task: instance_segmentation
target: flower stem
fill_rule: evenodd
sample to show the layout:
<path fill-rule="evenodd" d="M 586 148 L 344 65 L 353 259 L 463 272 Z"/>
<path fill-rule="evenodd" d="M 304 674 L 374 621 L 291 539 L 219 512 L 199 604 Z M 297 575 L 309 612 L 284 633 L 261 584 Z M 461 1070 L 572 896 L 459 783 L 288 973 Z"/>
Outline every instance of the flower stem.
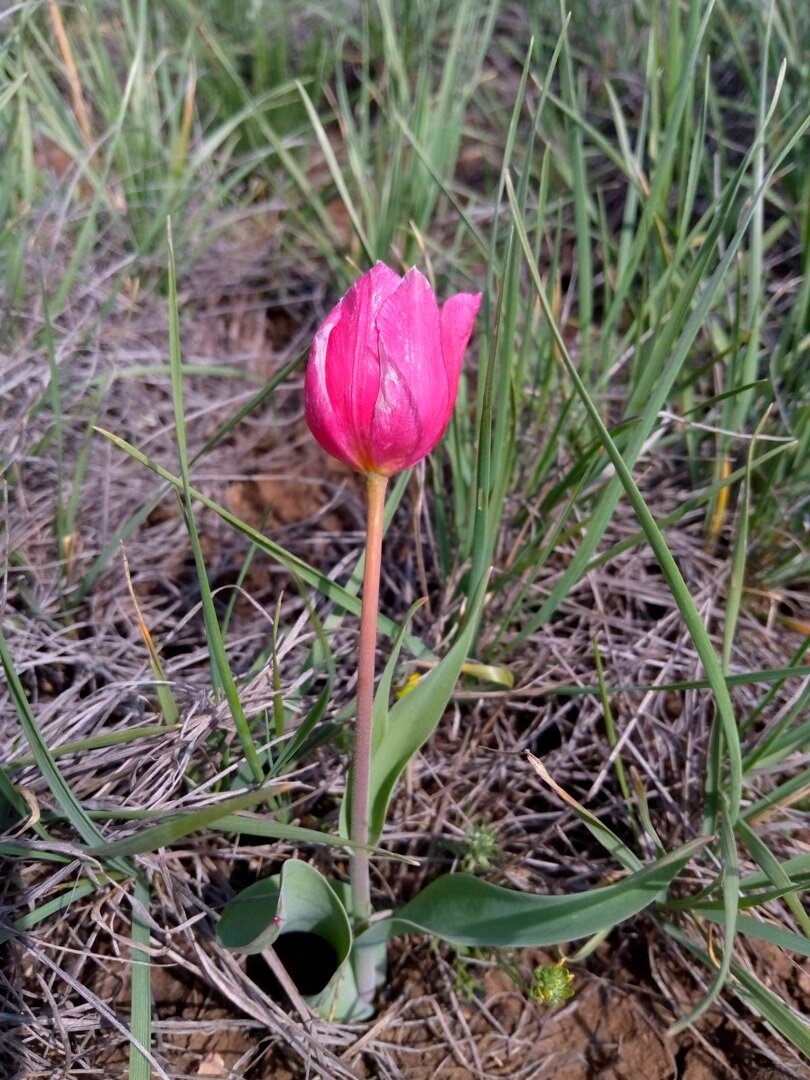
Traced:
<path fill-rule="evenodd" d="M 367 529 L 358 662 L 357 704 L 351 809 L 351 839 L 358 845 L 369 845 L 369 811 L 375 659 L 383 530 L 384 505 L 387 477 L 369 472 L 367 479 Z M 351 865 L 351 883 L 355 921 L 362 922 L 368 919 L 371 913 L 368 851 L 357 848 L 353 851 Z M 374 950 L 359 949 L 356 973 L 360 998 L 371 1003 L 375 989 Z"/>

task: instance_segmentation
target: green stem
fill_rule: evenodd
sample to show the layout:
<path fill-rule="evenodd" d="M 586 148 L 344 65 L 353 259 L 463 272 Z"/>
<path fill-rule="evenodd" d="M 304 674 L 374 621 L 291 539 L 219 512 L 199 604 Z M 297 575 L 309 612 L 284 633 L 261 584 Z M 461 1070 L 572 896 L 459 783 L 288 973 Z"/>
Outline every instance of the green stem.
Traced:
<path fill-rule="evenodd" d="M 357 707 L 351 805 L 351 839 L 358 845 L 367 846 L 369 841 L 369 807 L 375 662 L 385 496 L 387 477 L 369 472 L 367 479 L 367 529 L 358 662 Z M 351 884 L 355 921 L 364 922 L 371 914 L 369 859 L 368 851 L 356 846 L 353 852 L 351 866 Z M 359 949 L 356 974 L 359 996 L 369 1003 L 373 1000 L 375 988 L 375 974 L 373 950 Z"/>

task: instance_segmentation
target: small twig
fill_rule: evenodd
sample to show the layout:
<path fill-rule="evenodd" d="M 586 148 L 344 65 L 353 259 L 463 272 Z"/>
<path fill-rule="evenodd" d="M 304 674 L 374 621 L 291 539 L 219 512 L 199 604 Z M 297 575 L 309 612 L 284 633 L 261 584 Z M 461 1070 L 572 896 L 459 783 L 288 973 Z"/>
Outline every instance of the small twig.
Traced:
<path fill-rule="evenodd" d="M 290 1002 L 304 1022 L 309 1023 L 317 1016 L 307 1004 L 272 946 L 262 951 L 262 955 L 287 996 Z"/>

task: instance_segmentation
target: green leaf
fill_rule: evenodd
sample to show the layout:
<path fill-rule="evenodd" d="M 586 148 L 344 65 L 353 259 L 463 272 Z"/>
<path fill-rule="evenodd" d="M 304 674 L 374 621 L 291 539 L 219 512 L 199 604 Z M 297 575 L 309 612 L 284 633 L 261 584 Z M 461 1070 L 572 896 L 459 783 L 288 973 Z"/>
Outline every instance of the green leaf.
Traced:
<path fill-rule="evenodd" d="M 603 824 L 599 818 L 588 810 L 560 786 L 551 776 L 542 761 L 527 751 L 527 759 L 540 777 L 564 802 L 570 806 L 595 838 L 606 850 L 613 857 L 627 870 L 634 872 L 644 868 L 641 860 L 613 831 Z"/>
<path fill-rule="evenodd" d="M 806 853 L 781 861 L 780 865 L 782 869 L 795 884 L 797 876 L 810 874 L 810 853 Z M 771 882 L 771 873 L 756 872 L 745 876 L 741 880 L 741 890 L 752 890 L 767 887 Z"/>
<path fill-rule="evenodd" d="M 741 818 L 737 823 L 735 830 L 758 865 L 769 877 L 771 883 L 776 889 L 784 890 L 785 900 L 796 922 L 803 932 L 807 940 L 810 940 L 810 917 L 800 898 L 793 889 L 791 879 L 767 845 L 755 831 Z"/>
<path fill-rule="evenodd" d="M 172 484 L 167 481 L 158 491 L 136 509 L 114 533 L 110 540 L 103 547 L 79 582 L 77 588 L 76 598 L 79 602 L 86 597 L 120 545 L 143 523 L 171 489 Z M 219 445 L 239 424 L 243 419 L 259 409 L 283 382 L 294 373 L 306 357 L 306 353 L 301 353 L 284 366 L 217 429 L 190 460 L 190 464 L 194 465 Z M 191 375 L 192 371 L 190 365 L 183 365 L 183 373 Z M 209 376 L 214 369 L 205 365 L 205 371 Z M 166 370 L 165 365 L 161 365 L 161 372 Z"/>
<path fill-rule="evenodd" d="M 454 945 L 473 947 L 543 947 L 587 937 L 613 927 L 636 914 L 654 901 L 695 854 L 710 841 L 701 838 L 685 845 L 615 884 L 575 894 L 558 896 L 526 894 L 501 887 L 466 874 L 445 875 L 434 881 L 391 918 L 375 924 L 357 940 L 363 946 L 403 934 L 422 932 L 438 937 Z"/>
<path fill-rule="evenodd" d="M 372 720 L 372 755 L 377 751 L 387 732 L 390 716 L 389 702 L 391 697 L 395 672 L 407 628 L 414 614 L 426 602 L 421 598 L 413 604 L 407 612 L 392 644 L 391 651 L 377 687 L 374 698 Z M 348 782 L 341 805 L 339 820 L 339 830 L 341 835 L 348 838 L 351 834 L 349 816 L 352 796 L 353 770 L 350 769 Z"/>
<path fill-rule="evenodd" d="M 0 766 L 0 832 L 7 833 L 17 822 L 28 820 L 31 811 L 25 800 L 8 778 L 2 766 Z"/>
<path fill-rule="evenodd" d="M 376 753 L 388 729 L 388 724 L 391 714 L 388 706 L 393 688 L 396 664 L 399 659 L 408 624 L 425 601 L 420 599 L 409 607 L 393 642 L 390 655 L 382 672 L 374 698 L 374 710 L 372 716 L 372 756 Z M 354 773 L 350 770 L 348 783 L 340 807 L 340 835 L 348 837 L 352 834 L 349 820 L 349 810 L 351 806 Z"/>
<path fill-rule="evenodd" d="M 740 997 L 755 1011 L 762 1015 L 777 1031 L 806 1056 L 810 1056 L 810 1025 L 774 993 L 764 986 L 758 978 L 739 964 L 732 964 L 732 973 L 739 983 L 735 988 Z"/>
<path fill-rule="evenodd" d="M 729 819 L 725 801 L 721 795 L 722 814 L 719 821 L 722 864 L 722 923 L 724 931 L 722 956 L 714 971 L 714 976 L 708 989 L 702 999 L 683 1017 L 670 1027 L 670 1034 L 675 1034 L 689 1027 L 710 1008 L 725 986 L 731 967 L 739 911 L 740 889 L 739 861 L 733 827 Z"/>
<path fill-rule="evenodd" d="M 94 893 L 111 882 L 119 882 L 125 880 L 125 874 L 111 871 L 103 881 L 96 875 L 91 879 L 79 879 L 65 883 L 62 891 L 57 891 L 57 895 L 16 919 L 12 925 L 0 925 L 0 945 L 10 940 L 17 934 L 22 934 L 29 931 L 48 918 L 68 908 L 75 902 Z M 42 859 L 43 855 L 38 853 L 38 859 Z"/>
<path fill-rule="evenodd" d="M 744 936 L 771 943 L 789 952 L 795 952 L 803 956 L 810 957 L 810 939 L 804 935 L 752 916 L 744 915 L 739 915 L 737 919 L 737 931 Z M 724 914 L 721 910 L 705 909 L 699 913 L 704 917 L 715 923 L 724 923 Z"/>
<path fill-rule="evenodd" d="M 266 787 L 262 789 L 248 791 L 197 810 L 173 815 L 161 823 L 120 839 L 93 845 L 86 852 L 94 857 L 107 859 L 124 857 L 153 851 L 166 846 L 192 833 L 212 826 L 263 801 L 273 798 L 276 787 Z M 299 830 L 298 833 L 306 833 L 310 841 L 327 842 L 326 836 L 313 830 Z M 282 838 L 289 838 L 285 831 L 293 827 L 267 822 L 274 827 L 272 835 Z M 346 845 L 346 840 L 339 840 L 340 845 Z M 245 833 L 251 832 L 246 823 Z M 303 836 L 299 835 L 296 839 L 302 840 Z"/>
<path fill-rule="evenodd" d="M 661 692 L 712 688 L 709 679 L 694 679 L 665 683 L 608 685 L 602 688 L 598 685 L 563 685 L 538 688 L 538 695 L 544 694 L 573 697 L 580 696 L 598 696 L 605 692 L 610 695 L 629 693 Z M 810 666 L 799 666 L 771 669 L 756 670 L 724 676 L 727 686 L 732 686 L 776 683 L 780 685 L 788 678 L 810 676 Z M 745 813 L 750 816 L 750 807 L 746 807 Z"/>
<path fill-rule="evenodd" d="M 424 744 L 436 728 L 450 699 L 472 643 L 483 602 L 489 574 L 480 585 L 469 611 L 463 631 L 444 659 L 391 708 L 382 736 L 373 751 L 370 784 L 370 842 L 376 844 L 381 836 L 389 803 L 396 783 L 409 761 Z M 349 792 L 347 788 L 341 820 L 348 820 Z M 375 717 L 375 724 L 379 724 L 379 717 Z"/>
<path fill-rule="evenodd" d="M 4 635 L 0 627 L 0 665 L 5 674 L 7 684 L 21 727 L 30 746 L 35 761 L 64 814 L 82 838 L 89 844 L 104 839 L 61 774 L 44 739 L 18 674 Z M 6 785 L 3 790 L 11 802 L 12 797 L 10 786 Z M 13 805 L 18 806 L 18 801 L 14 798 Z"/>
<path fill-rule="evenodd" d="M 389 701 L 391 697 L 395 672 L 407 628 L 416 611 L 427 601 L 423 598 L 419 598 L 407 611 L 399 631 L 392 644 L 391 651 L 378 685 L 374 700 L 373 713 L 373 743 L 375 749 L 379 746 L 387 733 L 390 717 Z"/>
<path fill-rule="evenodd" d="M 225 948 L 239 953 L 256 954 L 269 948 L 283 935 L 289 933 L 308 933 L 320 937 L 333 948 L 335 956 L 335 971 L 320 993 L 303 998 L 323 1016 L 343 1020 L 364 1018 L 370 1014 L 370 1008 L 358 999 L 350 955 L 353 943 L 352 931 L 344 905 L 332 886 L 315 868 L 300 860 L 290 859 L 283 866 L 279 874 L 256 882 L 237 895 L 224 909 L 218 928 L 219 939 Z"/>
<path fill-rule="evenodd" d="M 130 959 L 131 975 L 131 1029 L 133 1037 L 130 1047 L 128 1080 L 149 1080 L 152 1075 L 151 1061 L 142 1049 L 150 1049 L 152 1042 L 152 998 L 150 954 L 148 950 L 150 942 L 150 929 L 144 913 L 148 914 L 150 899 L 149 885 L 145 878 L 139 874 L 133 884 L 133 905 L 131 930 L 132 942 Z"/>
<path fill-rule="evenodd" d="M 333 946 L 340 964 L 347 958 L 351 945 L 351 929 L 346 911 L 332 887 L 315 868 L 300 860 L 291 859 L 285 862 L 280 873 L 261 880 L 243 890 L 224 909 L 218 928 L 218 937 L 226 949 L 247 954 L 258 953 L 270 946 L 282 933 L 307 932 L 321 936 Z"/>
<path fill-rule="evenodd" d="M 611 481 L 602 500 L 608 520 L 618 500 L 618 488 L 622 487 L 644 531 L 682 616 L 711 685 L 717 706 L 719 729 L 723 736 L 728 767 L 728 813 L 733 824 L 739 812 L 742 786 L 742 768 L 738 729 L 733 705 L 724 677 L 724 673 L 701 615 L 680 570 L 623 457 L 605 425 L 579 374 L 556 321 L 532 253 L 527 234 L 520 217 L 511 179 L 507 173 L 505 180 L 517 232 L 527 260 L 531 278 L 557 348 L 557 354 L 598 433 L 616 474 L 616 481 Z M 583 543 L 575 557 L 589 558 L 591 553 Z M 694 335 L 685 332 L 684 339 L 692 342 Z M 605 496 L 615 488 L 615 495 L 606 500 Z M 720 268 L 715 271 L 714 280 L 719 280 Z M 690 327 L 695 323 L 694 312 Z"/>
<path fill-rule="evenodd" d="M 178 454 L 181 484 L 179 495 L 196 569 L 212 674 L 215 687 L 221 688 L 227 701 L 246 761 L 257 784 L 264 782 L 264 768 L 256 747 L 251 726 L 241 701 L 237 685 L 229 661 L 206 568 L 199 535 L 193 512 L 193 499 L 190 486 L 190 465 L 187 445 L 184 406 L 183 376 L 175 261 L 170 218 L 167 223 L 169 292 L 169 354 L 175 422 L 175 438 Z"/>

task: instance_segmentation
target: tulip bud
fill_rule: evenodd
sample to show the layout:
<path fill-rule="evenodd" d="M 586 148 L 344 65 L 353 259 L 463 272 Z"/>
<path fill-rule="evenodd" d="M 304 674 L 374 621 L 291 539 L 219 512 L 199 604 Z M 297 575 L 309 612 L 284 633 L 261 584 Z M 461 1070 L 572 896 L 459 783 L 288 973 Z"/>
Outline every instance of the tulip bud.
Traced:
<path fill-rule="evenodd" d="M 358 279 L 327 317 L 315 335 L 309 356 L 305 382 L 306 419 L 315 438 L 328 453 L 358 471 L 389 476 L 410 467 L 429 454 L 443 436 L 455 404 L 463 357 L 481 301 L 481 294 L 459 293 L 449 298 L 440 310 L 428 280 L 415 268 L 402 277 L 380 262 Z"/>

